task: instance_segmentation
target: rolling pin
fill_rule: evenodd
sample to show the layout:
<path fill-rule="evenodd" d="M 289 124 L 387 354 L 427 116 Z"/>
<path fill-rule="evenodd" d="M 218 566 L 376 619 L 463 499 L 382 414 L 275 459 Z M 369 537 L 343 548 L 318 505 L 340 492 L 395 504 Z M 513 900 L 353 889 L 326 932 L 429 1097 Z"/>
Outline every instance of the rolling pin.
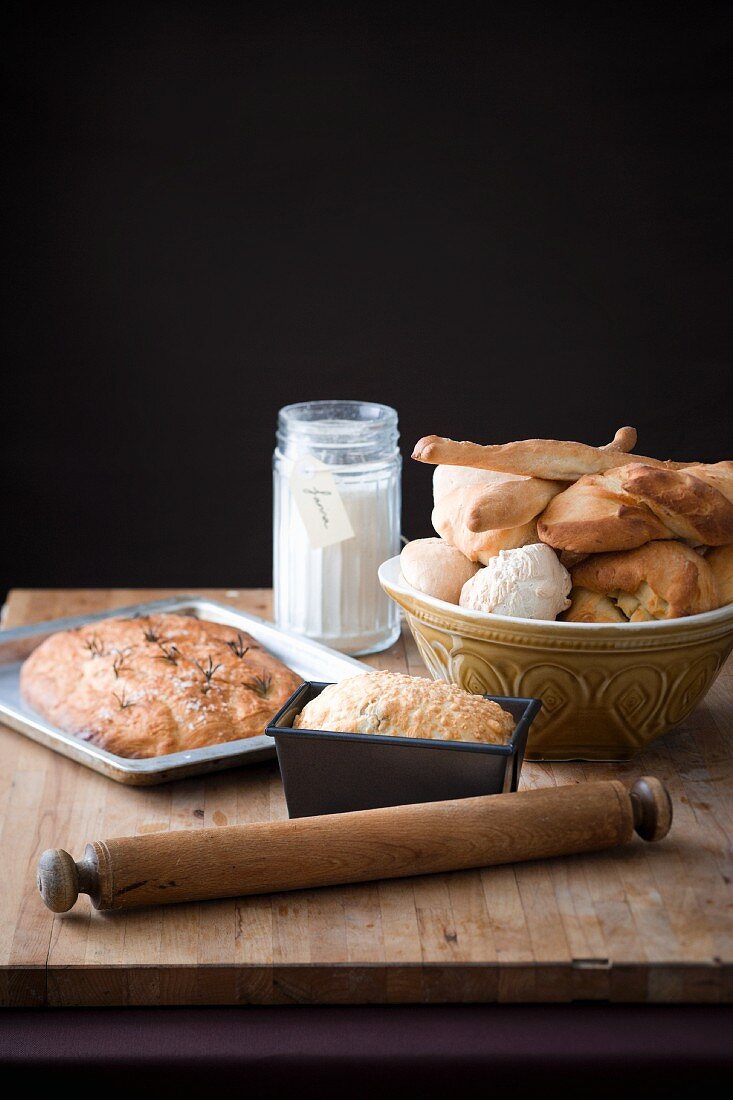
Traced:
<path fill-rule="evenodd" d="M 89 843 L 79 863 L 60 848 L 44 851 L 38 865 L 38 886 L 45 904 L 56 913 L 72 908 L 81 892 L 90 895 L 94 907 L 105 910 L 291 890 L 488 866 L 606 849 L 627 843 L 635 832 L 650 842 L 666 836 L 672 820 L 671 800 L 662 782 L 652 777 L 639 778 L 630 790 L 617 780 L 524 791 L 514 793 L 207 829 L 164 832 Z"/>

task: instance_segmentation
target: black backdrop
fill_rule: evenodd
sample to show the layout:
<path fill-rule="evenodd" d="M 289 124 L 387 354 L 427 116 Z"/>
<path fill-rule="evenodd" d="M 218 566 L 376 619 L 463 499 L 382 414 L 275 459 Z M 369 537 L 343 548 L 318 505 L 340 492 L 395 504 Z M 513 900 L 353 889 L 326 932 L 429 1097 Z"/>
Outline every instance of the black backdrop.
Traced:
<path fill-rule="evenodd" d="M 270 466 L 276 411 L 284 403 L 321 396 L 380 400 L 399 408 L 405 457 L 403 529 L 412 537 L 429 533 L 430 472 L 406 459 L 415 439 L 429 432 L 496 442 L 540 434 L 602 443 L 624 422 L 637 425 L 644 453 L 709 460 L 733 456 L 730 435 L 730 196 L 733 192 L 729 142 L 731 11 L 729 4 L 530 4 L 432 5 L 298 4 L 288 8 L 245 4 L 127 3 L 16 6 L 2 45 L 6 92 L 5 400 L 2 427 L 4 585 L 262 585 L 270 583 Z"/>

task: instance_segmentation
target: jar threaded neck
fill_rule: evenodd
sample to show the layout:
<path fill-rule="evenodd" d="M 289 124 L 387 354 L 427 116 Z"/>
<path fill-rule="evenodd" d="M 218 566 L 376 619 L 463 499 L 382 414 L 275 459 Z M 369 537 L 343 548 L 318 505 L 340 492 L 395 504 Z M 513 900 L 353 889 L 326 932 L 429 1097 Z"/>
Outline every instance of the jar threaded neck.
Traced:
<path fill-rule="evenodd" d="M 398 434 L 398 420 L 396 411 L 388 406 L 370 402 L 325 400 L 287 405 L 278 412 L 277 447 L 283 455 L 294 458 L 309 454 L 329 464 L 349 465 L 391 458 L 397 450 Z"/>

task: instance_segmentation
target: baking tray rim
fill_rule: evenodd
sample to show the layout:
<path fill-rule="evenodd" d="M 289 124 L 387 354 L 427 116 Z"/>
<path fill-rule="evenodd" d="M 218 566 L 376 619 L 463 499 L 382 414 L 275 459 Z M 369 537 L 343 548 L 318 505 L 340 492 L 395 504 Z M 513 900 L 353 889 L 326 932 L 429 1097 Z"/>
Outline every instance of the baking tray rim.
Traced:
<path fill-rule="evenodd" d="M 28 715 L 0 698 L 0 721 L 40 744 L 31 731 L 37 731 L 53 742 L 62 754 L 96 770 L 95 763 L 104 767 L 102 773 L 114 779 L 115 773 L 130 777 L 154 777 L 182 771 L 187 775 L 196 774 L 191 770 L 200 764 L 205 766 L 256 754 L 260 760 L 275 758 L 275 746 L 265 733 L 259 735 L 174 753 L 144 758 L 123 757 L 82 741 L 76 736 L 50 724 L 40 716 L 29 719 Z M 212 607 L 242 619 L 242 630 L 252 624 L 293 640 L 313 651 L 322 652 L 325 657 L 338 659 L 353 665 L 355 674 L 360 671 L 368 671 L 369 667 L 356 659 L 309 639 L 283 630 L 270 621 L 207 596 L 184 593 L 97 612 L 53 619 L 0 631 L 0 651 L 10 645 L 29 640 L 38 635 L 48 635 L 110 618 L 132 618 L 165 611 L 171 612 Z"/>

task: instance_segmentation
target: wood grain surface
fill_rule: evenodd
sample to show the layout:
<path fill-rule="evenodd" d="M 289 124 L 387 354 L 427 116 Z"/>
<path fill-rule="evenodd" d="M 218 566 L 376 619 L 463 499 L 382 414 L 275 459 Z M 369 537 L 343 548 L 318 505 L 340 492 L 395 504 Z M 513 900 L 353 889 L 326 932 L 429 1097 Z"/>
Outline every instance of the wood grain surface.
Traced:
<path fill-rule="evenodd" d="M 718 1002 L 733 1000 L 731 914 L 733 668 L 730 661 L 700 709 L 682 726 L 634 761 L 617 764 L 524 765 L 522 787 L 535 788 L 616 777 L 628 785 L 641 774 L 656 774 L 668 784 L 676 808 L 672 834 L 657 846 L 636 840 L 620 849 L 556 860 L 384 882 L 99 914 L 84 897 L 70 913 L 55 917 L 43 906 L 35 886 L 35 865 L 42 850 L 56 845 L 80 856 L 87 840 L 286 818 L 285 801 L 275 762 L 152 788 L 123 787 L 37 745 L 15 732 L 0 726 L 0 824 L 4 865 L 0 905 L 0 1005 L 31 1005 L 432 1002 L 613 1000 Z M 129 604 L 171 593 L 159 590 L 13 591 L 3 611 L 3 627 Z M 406 633 L 391 650 L 368 660 L 375 667 L 426 674 L 411 638 Z M 270 593 L 262 590 L 199 591 L 244 609 L 269 616 Z"/>

